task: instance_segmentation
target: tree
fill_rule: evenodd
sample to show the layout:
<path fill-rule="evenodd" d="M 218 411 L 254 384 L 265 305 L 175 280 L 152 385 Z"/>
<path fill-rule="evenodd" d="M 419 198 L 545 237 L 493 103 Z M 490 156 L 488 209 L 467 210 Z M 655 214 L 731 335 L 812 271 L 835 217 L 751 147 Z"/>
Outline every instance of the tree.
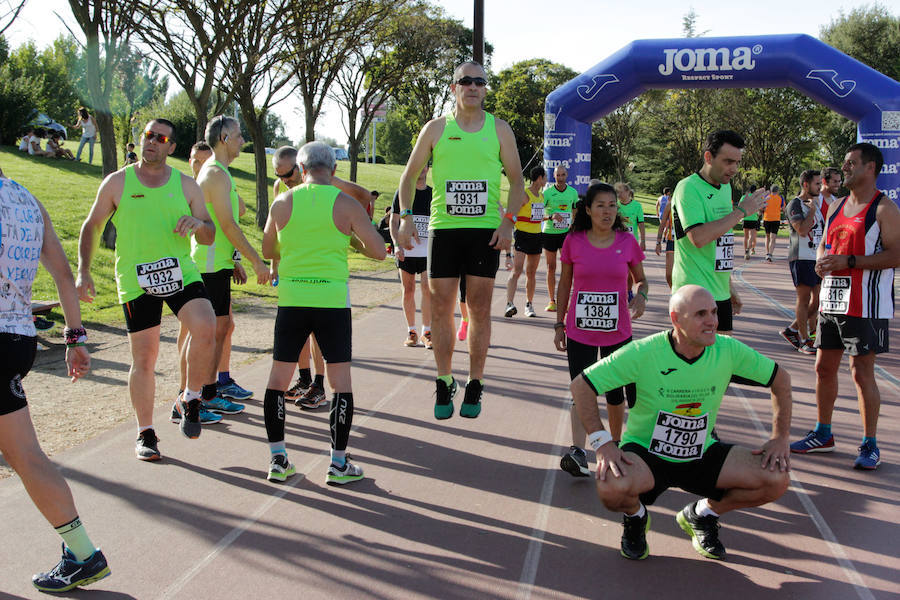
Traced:
<path fill-rule="evenodd" d="M 76 109 L 82 100 L 75 85 L 81 75 L 78 71 L 72 72 L 73 54 L 78 55 L 77 46 L 73 40 L 60 37 L 49 47 L 38 51 L 34 43 L 30 41 L 15 49 L 9 56 L 7 64 L 10 70 L 9 75 L 13 77 L 22 77 L 37 84 L 37 96 L 29 109 L 36 109 L 61 122 L 70 123 Z"/>
<path fill-rule="evenodd" d="M 605 146 L 611 154 L 612 172 L 616 181 L 626 181 L 626 172 L 632 164 L 637 139 L 640 129 L 640 103 L 637 99 L 621 106 L 598 122 L 592 130 L 595 135 L 605 142 Z"/>
<path fill-rule="evenodd" d="M 119 140 L 122 146 L 132 141 L 132 119 L 137 117 L 137 111 L 145 107 L 158 98 L 165 97 L 168 86 L 168 78 L 160 74 L 159 65 L 149 61 L 138 51 L 132 47 L 124 52 L 119 64 L 118 74 L 119 86 L 114 103 L 114 113 L 118 122 L 118 127 L 120 134 Z M 144 123 L 136 123 L 137 127 L 142 127 Z"/>
<path fill-rule="evenodd" d="M 820 39 L 826 43 L 895 80 L 900 81 L 900 16 L 893 15 L 884 7 L 878 4 L 854 8 L 847 14 L 840 10 L 839 15 L 820 31 Z"/>
<path fill-rule="evenodd" d="M 516 136 L 517 144 L 523 165 L 527 165 L 529 158 L 540 153 L 543 145 L 544 123 L 544 103 L 548 94 L 577 75 L 575 71 L 563 65 L 543 59 L 530 59 L 516 63 L 495 76 L 485 102 L 486 108 L 509 123 Z"/>
<path fill-rule="evenodd" d="M 0 37 L 8 29 L 19 15 L 27 0 L 4 0 L 0 5 Z"/>
<path fill-rule="evenodd" d="M 249 11 L 253 5 L 265 4 L 255 0 L 144 0 L 136 3 L 133 21 L 134 34 L 140 38 L 150 56 L 173 76 L 188 96 L 196 115 L 195 140 L 203 138 L 210 113 L 219 114 L 234 97 L 224 87 L 220 58 L 234 36 L 247 34 L 246 27 Z"/>

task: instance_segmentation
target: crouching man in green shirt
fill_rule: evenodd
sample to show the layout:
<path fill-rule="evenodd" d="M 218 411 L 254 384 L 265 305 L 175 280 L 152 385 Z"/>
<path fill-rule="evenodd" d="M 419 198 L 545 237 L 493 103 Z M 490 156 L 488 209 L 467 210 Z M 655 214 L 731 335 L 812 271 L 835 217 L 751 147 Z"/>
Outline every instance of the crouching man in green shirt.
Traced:
<path fill-rule="evenodd" d="M 668 487 L 678 487 L 703 497 L 677 513 L 676 522 L 691 538 L 696 551 L 707 558 L 724 559 L 726 551 L 718 538 L 718 517 L 729 511 L 766 504 L 780 498 L 789 486 L 789 434 L 791 411 L 791 387 L 789 374 L 768 358 L 729 336 L 717 335 L 717 305 L 708 290 L 696 285 L 684 285 L 674 293 L 668 306 L 673 328 L 631 343 L 582 372 L 570 385 L 577 412 L 597 455 L 597 492 L 606 509 L 624 513 L 624 529 L 620 551 L 625 558 L 640 560 L 650 555 L 645 535 L 651 524 L 645 505 L 651 505 Z M 711 435 L 724 394 L 730 382 L 771 387 L 774 414 L 772 437 L 755 451 L 714 440 Z M 601 421 L 597 405 L 597 395 L 630 383 L 636 383 L 636 403 L 629 411 L 626 431 L 618 448 Z"/>

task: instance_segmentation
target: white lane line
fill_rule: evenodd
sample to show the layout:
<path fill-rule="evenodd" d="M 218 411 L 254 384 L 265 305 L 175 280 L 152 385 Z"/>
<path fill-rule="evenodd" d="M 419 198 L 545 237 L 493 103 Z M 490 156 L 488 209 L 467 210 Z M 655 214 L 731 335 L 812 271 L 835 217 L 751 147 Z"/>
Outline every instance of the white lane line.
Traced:
<path fill-rule="evenodd" d="M 793 319 L 795 315 L 792 311 L 785 307 L 779 302 L 766 293 L 744 279 L 743 274 L 743 267 L 740 267 L 732 272 L 742 284 L 764 299 L 777 310 L 787 317 Z M 875 372 L 893 386 L 895 390 L 900 391 L 900 379 L 889 373 L 882 367 L 875 365 L 874 368 Z"/>
<path fill-rule="evenodd" d="M 307 473 L 312 472 L 330 455 L 328 451 L 312 459 L 303 467 L 302 471 L 267 499 L 260 507 L 222 538 L 214 548 L 204 557 L 196 562 L 173 583 L 163 591 L 159 598 L 164 599 L 173 598 L 202 570 L 257 522 L 282 498 L 292 489 L 305 479 Z M 351 431 L 355 432 L 377 414 L 385 404 L 391 401 L 403 390 L 410 380 L 414 378 L 427 368 L 434 365 L 430 355 L 421 361 L 419 367 L 412 371 L 398 383 L 390 393 L 386 395 L 361 419 L 355 421 Z"/>
<path fill-rule="evenodd" d="M 571 400 L 570 395 L 563 404 L 554 438 L 554 445 L 549 455 L 539 502 L 540 507 L 536 515 L 529 544 L 520 576 L 516 598 L 520 600 L 529 600 L 533 589 L 541 554 L 556 478 L 559 471 L 557 467 L 560 453 L 563 447 L 558 441 L 564 434 L 566 425 L 569 420 L 569 410 L 565 410 Z"/>
<path fill-rule="evenodd" d="M 874 596 L 849 558 L 825 519 L 812 501 L 793 469 L 790 473 L 791 486 L 807 513 L 815 525 L 836 561 L 843 570 L 849 583 L 853 586 L 860 600 L 875 600 Z M 743 391 L 736 387 L 731 387 L 741 401 L 745 410 L 750 417 L 758 433 L 765 439 L 769 439 L 770 432 L 765 428 Z"/>

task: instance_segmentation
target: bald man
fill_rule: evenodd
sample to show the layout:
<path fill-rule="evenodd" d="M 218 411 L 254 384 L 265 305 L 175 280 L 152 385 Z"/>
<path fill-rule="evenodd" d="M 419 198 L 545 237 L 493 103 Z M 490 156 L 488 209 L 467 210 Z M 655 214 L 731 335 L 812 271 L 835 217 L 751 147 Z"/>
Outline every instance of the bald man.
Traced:
<path fill-rule="evenodd" d="M 645 506 L 653 503 L 668 487 L 679 487 L 702 498 L 686 506 L 676 516 L 677 523 L 692 539 L 694 550 L 706 558 L 724 559 L 726 552 L 718 537 L 718 517 L 729 511 L 761 505 L 778 499 L 789 487 L 789 434 L 791 410 L 791 387 L 789 374 L 768 358 L 729 336 L 717 335 L 717 305 L 709 291 L 697 285 L 684 285 L 673 294 L 669 308 L 673 328 L 634 342 L 584 370 L 570 385 L 577 412 L 599 460 L 596 475 L 598 495 L 608 510 L 624 513 L 624 531 L 621 541 L 621 555 L 637 561 L 650 555 L 646 537 L 651 522 Z M 719 442 L 711 435 L 725 391 L 730 382 L 770 387 L 774 414 L 771 438 L 755 450 Z M 629 410 L 626 431 L 618 447 L 600 419 L 597 401 L 599 394 L 632 383 L 637 385 L 636 405 Z"/>

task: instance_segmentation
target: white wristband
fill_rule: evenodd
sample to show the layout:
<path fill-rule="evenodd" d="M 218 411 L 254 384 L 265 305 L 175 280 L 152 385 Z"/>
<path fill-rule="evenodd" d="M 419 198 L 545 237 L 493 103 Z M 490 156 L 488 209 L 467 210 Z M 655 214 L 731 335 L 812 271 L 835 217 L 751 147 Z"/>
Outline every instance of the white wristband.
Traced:
<path fill-rule="evenodd" d="M 592 433 L 587 437 L 590 444 L 595 451 L 598 451 L 601 446 L 613 440 L 612 436 L 607 430 L 600 430 Z"/>

